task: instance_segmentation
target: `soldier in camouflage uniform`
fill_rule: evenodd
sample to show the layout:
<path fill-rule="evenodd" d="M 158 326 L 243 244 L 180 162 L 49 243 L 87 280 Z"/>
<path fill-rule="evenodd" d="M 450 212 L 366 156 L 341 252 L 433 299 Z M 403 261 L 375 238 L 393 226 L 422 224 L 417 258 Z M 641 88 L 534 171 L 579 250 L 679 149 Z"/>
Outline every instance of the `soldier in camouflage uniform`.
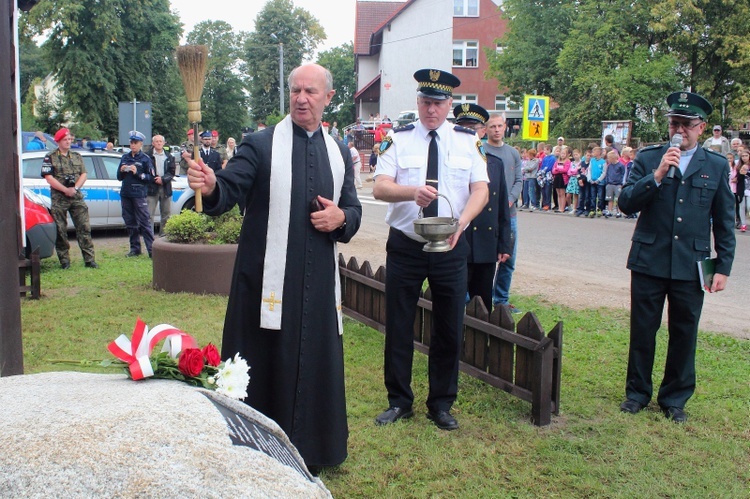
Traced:
<path fill-rule="evenodd" d="M 69 211 L 76 230 L 77 240 L 83 256 L 86 267 L 97 268 L 87 206 L 80 190 L 87 178 L 86 170 L 80 153 L 69 151 L 74 138 L 66 127 L 57 132 L 54 138 L 58 145 L 58 149 L 44 157 L 41 174 L 50 185 L 51 211 L 57 227 L 56 250 L 62 269 L 70 268 L 69 245 L 67 233 L 67 215 Z"/>
<path fill-rule="evenodd" d="M 193 136 L 194 132 L 192 128 L 187 131 L 187 139 L 181 146 L 181 154 L 187 151 L 192 157 L 193 152 L 194 148 L 194 143 Z M 188 165 L 185 159 L 181 157 L 179 164 L 179 176 L 187 176 Z"/>

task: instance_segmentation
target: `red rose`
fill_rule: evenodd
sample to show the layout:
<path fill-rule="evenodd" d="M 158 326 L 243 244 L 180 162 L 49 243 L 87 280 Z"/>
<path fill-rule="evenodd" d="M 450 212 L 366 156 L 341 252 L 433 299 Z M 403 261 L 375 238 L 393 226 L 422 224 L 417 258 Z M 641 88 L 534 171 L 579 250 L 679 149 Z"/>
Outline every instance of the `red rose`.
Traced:
<path fill-rule="evenodd" d="M 218 367 L 221 363 L 221 359 L 220 354 L 217 348 L 213 344 L 209 343 L 202 349 L 202 354 L 207 364 L 214 367 Z"/>
<path fill-rule="evenodd" d="M 186 376 L 195 377 L 199 376 L 203 370 L 204 364 L 203 354 L 200 349 L 194 348 L 189 348 L 181 352 L 179 356 L 178 367 L 179 371 Z"/>

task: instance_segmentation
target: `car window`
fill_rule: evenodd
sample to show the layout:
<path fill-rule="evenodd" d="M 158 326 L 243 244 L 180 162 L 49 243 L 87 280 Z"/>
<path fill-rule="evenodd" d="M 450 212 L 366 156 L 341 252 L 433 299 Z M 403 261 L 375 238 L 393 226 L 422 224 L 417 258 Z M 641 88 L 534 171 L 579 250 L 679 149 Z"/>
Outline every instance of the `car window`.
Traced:
<path fill-rule="evenodd" d="M 43 157 L 23 159 L 23 177 L 37 179 L 41 178 L 41 168 Z"/>
<path fill-rule="evenodd" d="M 41 178 L 41 168 L 43 157 L 36 158 L 29 158 L 23 159 L 23 178 L 34 178 L 36 179 Z M 85 156 L 83 159 L 87 174 L 87 178 L 92 179 L 97 178 L 94 162 L 92 157 Z"/>
<path fill-rule="evenodd" d="M 83 159 L 86 170 L 87 175 L 87 179 L 96 179 L 97 177 L 94 163 L 93 158 L 88 156 L 84 156 Z"/>
<path fill-rule="evenodd" d="M 119 166 L 120 162 L 120 158 L 104 156 L 99 156 L 104 165 L 107 174 L 109 179 L 117 180 L 117 170 Z"/>

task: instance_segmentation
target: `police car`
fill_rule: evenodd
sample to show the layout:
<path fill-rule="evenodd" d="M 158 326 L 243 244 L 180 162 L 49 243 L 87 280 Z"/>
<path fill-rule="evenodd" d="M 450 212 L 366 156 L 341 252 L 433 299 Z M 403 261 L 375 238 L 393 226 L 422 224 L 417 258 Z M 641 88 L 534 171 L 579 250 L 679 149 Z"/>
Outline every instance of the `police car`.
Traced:
<path fill-rule="evenodd" d="M 120 192 L 121 182 L 117 180 L 117 170 L 122 155 L 93 150 L 77 149 L 73 151 L 81 154 L 87 173 L 87 179 L 81 191 L 89 210 L 89 218 L 92 229 L 107 228 L 121 228 L 125 226 L 121 211 Z M 50 187 L 46 180 L 41 177 L 41 167 L 43 159 L 50 151 L 33 151 L 22 153 L 23 186 L 41 196 L 45 201 L 47 207 L 51 207 L 50 194 Z M 173 194 L 172 213 L 176 214 L 184 209 L 190 209 L 194 206 L 193 192 L 188 186 L 186 177 L 175 177 L 172 182 Z M 68 227 L 73 229 L 72 221 L 69 216 Z M 155 216 L 155 222 L 160 219 L 159 212 Z"/>

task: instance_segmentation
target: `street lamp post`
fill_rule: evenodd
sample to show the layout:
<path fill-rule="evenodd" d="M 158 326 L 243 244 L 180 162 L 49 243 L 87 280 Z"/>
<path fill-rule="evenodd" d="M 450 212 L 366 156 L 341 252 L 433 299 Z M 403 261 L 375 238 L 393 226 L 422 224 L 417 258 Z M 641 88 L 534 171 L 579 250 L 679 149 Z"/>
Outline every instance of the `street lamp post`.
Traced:
<path fill-rule="evenodd" d="M 284 107 L 284 82 L 283 84 L 284 76 L 284 59 L 283 44 L 276 35 L 276 34 L 272 32 L 270 36 L 279 42 L 279 96 L 280 100 L 279 109 L 279 116 L 285 116 Z"/>

